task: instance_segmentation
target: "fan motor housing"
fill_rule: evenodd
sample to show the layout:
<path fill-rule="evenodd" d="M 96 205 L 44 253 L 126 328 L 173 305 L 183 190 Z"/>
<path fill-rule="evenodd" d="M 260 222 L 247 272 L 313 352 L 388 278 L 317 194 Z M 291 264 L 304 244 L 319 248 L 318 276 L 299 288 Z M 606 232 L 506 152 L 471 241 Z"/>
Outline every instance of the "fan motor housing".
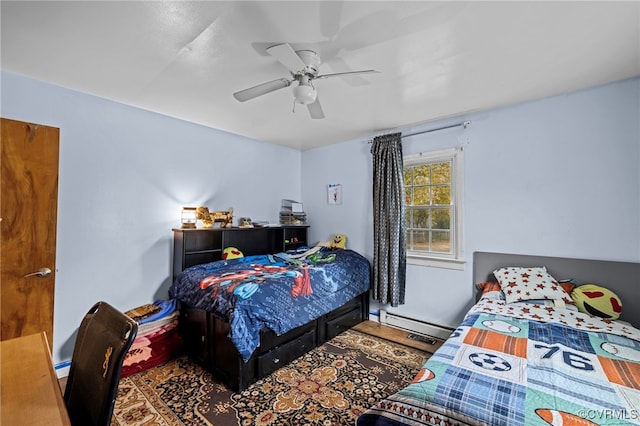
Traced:
<path fill-rule="evenodd" d="M 297 50 L 296 53 L 304 63 L 307 66 L 302 71 L 315 77 L 317 75 L 318 69 L 321 63 L 321 59 L 319 55 L 315 52 L 311 50 Z"/>

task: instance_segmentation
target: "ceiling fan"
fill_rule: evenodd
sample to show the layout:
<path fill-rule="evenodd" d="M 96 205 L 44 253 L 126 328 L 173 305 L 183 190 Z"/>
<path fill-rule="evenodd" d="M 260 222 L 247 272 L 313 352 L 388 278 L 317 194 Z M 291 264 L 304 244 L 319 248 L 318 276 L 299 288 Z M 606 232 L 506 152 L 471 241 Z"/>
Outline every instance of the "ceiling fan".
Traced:
<path fill-rule="evenodd" d="M 325 117 L 318 96 L 317 91 L 313 84 L 313 80 L 353 74 L 379 73 L 375 70 L 364 70 L 318 75 L 318 69 L 321 63 L 320 55 L 311 50 L 301 50 L 295 51 L 288 43 L 274 45 L 265 50 L 275 58 L 290 71 L 291 78 L 281 78 L 257 85 L 234 93 L 233 95 L 238 101 L 243 102 L 266 94 L 290 86 L 294 81 L 298 84 L 293 88 L 294 100 L 294 108 L 296 103 L 307 105 L 311 118 L 320 119 Z"/>

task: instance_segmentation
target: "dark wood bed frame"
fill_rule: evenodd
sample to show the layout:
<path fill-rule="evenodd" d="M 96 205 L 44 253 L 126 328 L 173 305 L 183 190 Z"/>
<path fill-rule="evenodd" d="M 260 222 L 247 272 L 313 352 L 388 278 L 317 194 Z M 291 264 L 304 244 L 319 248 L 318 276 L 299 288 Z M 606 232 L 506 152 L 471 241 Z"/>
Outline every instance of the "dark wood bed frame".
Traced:
<path fill-rule="evenodd" d="M 187 354 L 222 381 L 226 386 L 235 392 L 240 392 L 250 385 L 330 339 L 368 318 L 370 296 L 367 291 L 338 308 L 308 323 L 279 336 L 269 329 L 262 329 L 260 337 L 260 345 L 250 359 L 245 363 L 228 336 L 230 328 L 228 322 L 217 317 L 213 314 L 204 310 L 191 308 L 184 305 L 180 307 L 180 328 Z"/>
<path fill-rule="evenodd" d="M 482 252 L 474 252 L 473 271 L 474 284 L 486 281 L 495 281 L 493 270 L 503 267 L 514 266 L 530 267 L 545 266 L 551 275 L 558 280 L 573 279 L 577 285 L 591 283 L 600 285 L 613 291 L 621 298 L 623 310 L 619 319 L 630 323 L 637 328 L 640 328 L 640 308 L 637 304 L 640 299 L 640 263 L 555 257 Z"/>
<path fill-rule="evenodd" d="M 228 336 L 230 329 L 228 322 L 206 311 L 181 304 L 180 309 L 179 326 L 186 353 L 223 382 L 227 387 L 236 392 L 242 391 L 250 385 L 330 339 L 368 318 L 370 295 L 366 291 L 345 304 L 308 323 L 279 336 L 267 328 L 261 331 L 259 346 L 249 360 L 245 363 Z M 223 248 L 231 246 L 238 248 L 246 255 L 280 252 L 307 243 L 307 226 L 282 226 L 251 229 L 228 228 L 224 229 L 174 229 L 173 277 L 188 267 L 221 259 Z"/>

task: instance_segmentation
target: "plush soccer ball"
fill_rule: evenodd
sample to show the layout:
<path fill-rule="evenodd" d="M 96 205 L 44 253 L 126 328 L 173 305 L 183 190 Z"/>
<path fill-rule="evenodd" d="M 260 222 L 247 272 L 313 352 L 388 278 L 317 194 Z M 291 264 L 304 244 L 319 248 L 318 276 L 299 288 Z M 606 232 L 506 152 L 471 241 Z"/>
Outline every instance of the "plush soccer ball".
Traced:
<path fill-rule="evenodd" d="M 617 320 L 622 312 L 622 304 L 620 298 L 612 291 L 606 288 L 593 284 L 586 284 L 577 287 L 572 291 L 571 296 L 575 303 L 577 308 L 581 312 L 608 319 Z"/>
<path fill-rule="evenodd" d="M 222 260 L 227 260 L 245 257 L 241 251 L 234 247 L 228 247 L 224 249 L 222 258 L 224 259 Z"/>

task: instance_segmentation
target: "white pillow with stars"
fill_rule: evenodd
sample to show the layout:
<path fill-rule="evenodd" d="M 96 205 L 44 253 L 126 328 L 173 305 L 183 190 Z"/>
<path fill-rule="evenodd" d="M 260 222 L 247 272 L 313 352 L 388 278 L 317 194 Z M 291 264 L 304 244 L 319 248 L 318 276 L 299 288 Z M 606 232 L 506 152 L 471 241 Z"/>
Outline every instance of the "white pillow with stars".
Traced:
<path fill-rule="evenodd" d="M 562 300 L 567 303 L 574 303 L 570 296 L 562 287 L 557 280 L 548 273 L 545 267 L 506 267 L 498 269 L 493 272 L 505 296 L 506 302 L 510 303 L 534 299 Z"/>

